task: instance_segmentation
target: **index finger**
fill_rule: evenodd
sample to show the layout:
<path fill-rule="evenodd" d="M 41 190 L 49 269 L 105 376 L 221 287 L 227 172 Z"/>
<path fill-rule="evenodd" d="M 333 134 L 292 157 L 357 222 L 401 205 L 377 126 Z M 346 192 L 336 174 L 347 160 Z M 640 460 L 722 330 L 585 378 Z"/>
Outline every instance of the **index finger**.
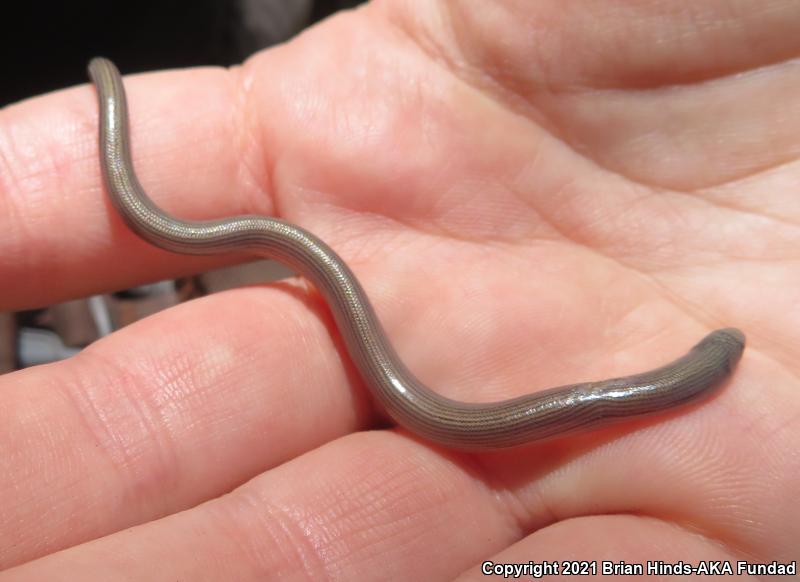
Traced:
<path fill-rule="evenodd" d="M 29 307 L 198 270 L 225 260 L 176 257 L 152 248 L 129 232 L 111 209 L 102 188 L 97 144 L 98 110 L 93 87 L 86 85 L 27 100 L 0 110 L 0 280 L 8 282 L 0 288 L 0 310 Z M 245 69 L 226 70 L 206 68 L 137 75 L 125 80 L 131 99 L 131 128 L 136 167 L 147 187 L 158 192 L 159 203 L 177 214 L 193 219 L 255 211 L 269 213 L 272 207 L 265 193 L 267 163 L 258 140 L 247 134 Z"/>

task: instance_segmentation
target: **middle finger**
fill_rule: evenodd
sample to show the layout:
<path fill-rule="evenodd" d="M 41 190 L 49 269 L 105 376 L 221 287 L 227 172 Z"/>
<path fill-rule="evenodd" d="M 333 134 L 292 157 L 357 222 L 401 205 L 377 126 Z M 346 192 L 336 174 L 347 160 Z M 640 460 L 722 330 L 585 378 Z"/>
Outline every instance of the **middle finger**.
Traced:
<path fill-rule="evenodd" d="M 241 289 L 203 298 L 160 313 L 101 340 L 73 359 L 0 377 L 0 426 L 13 427 L 0 442 L 0 523 L 20 525 L 0 531 L 0 567 L 5 567 L 182 509 L 231 489 L 259 472 L 368 423 L 369 401 L 352 391 L 351 377 L 325 319 L 300 287 L 285 286 Z"/>

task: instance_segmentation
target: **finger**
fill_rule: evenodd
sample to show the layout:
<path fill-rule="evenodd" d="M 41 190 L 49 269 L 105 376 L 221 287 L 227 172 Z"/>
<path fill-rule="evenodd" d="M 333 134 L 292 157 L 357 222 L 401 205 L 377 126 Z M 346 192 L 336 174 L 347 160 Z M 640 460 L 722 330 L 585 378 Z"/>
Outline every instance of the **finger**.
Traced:
<path fill-rule="evenodd" d="M 11 283 L 0 288 L 0 309 L 40 305 L 101 290 L 122 288 L 144 280 L 154 280 L 189 272 L 221 262 L 175 256 L 155 249 L 135 238 L 117 216 L 102 190 L 97 146 L 98 106 L 94 88 L 86 85 L 19 103 L 0 111 L 0 260 L 0 279 Z M 195 69 L 186 71 L 141 75 L 125 79 L 129 94 L 133 148 L 137 171 L 150 192 L 158 192 L 158 203 L 182 216 L 200 218 L 253 211 L 268 212 L 272 209 L 264 190 L 266 161 L 256 142 L 242 128 L 248 128 L 239 74 L 212 69 Z"/>
<path fill-rule="evenodd" d="M 439 580 L 465 569 L 476 553 L 501 548 L 517 537 L 517 525 L 490 490 L 471 477 L 469 470 L 421 445 L 391 432 L 361 433 L 340 439 L 264 474 L 230 494 L 185 512 L 32 562 L 0 576 L 0 580 L 47 578 L 61 580 L 67 563 L 73 580 L 119 580 L 123 570 L 127 580 L 170 579 L 177 575 L 194 580 L 234 579 L 238 580 L 339 578 L 360 580 L 382 578 Z"/>
<path fill-rule="evenodd" d="M 0 376 L 0 426 L 5 427 L 0 444 L 0 523 L 17 525 L 0 530 L 0 565 L 7 566 L 180 510 L 227 491 L 266 469 L 369 422 L 369 403 L 352 391 L 351 378 L 330 332 L 328 320 L 298 286 L 266 289 L 242 289 L 194 301 L 160 313 L 101 340 L 71 360 Z"/>
<path fill-rule="evenodd" d="M 613 439 L 598 437 L 546 444 L 523 451 L 473 457 L 438 452 L 390 430 L 346 436 L 263 474 L 236 491 L 194 509 L 30 563 L 17 572 L 18 577 L 57 579 L 69 563 L 70 573 L 83 579 L 96 575 L 113 580 L 121 570 L 133 580 L 182 575 L 192 579 L 259 579 L 269 574 L 285 577 L 371 579 L 388 573 L 399 579 L 443 579 L 451 577 L 547 525 L 583 515 L 621 513 L 648 515 L 747 554 L 761 557 L 790 554 L 795 516 L 775 513 L 766 504 L 767 497 L 783 508 L 793 497 L 787 482 L 777 498 L 759 485 L 763 470 L 772 471 L 786 460 L 778 457 L 767 468 L 751 454 L 762 450 L 763 440 L 730 443 L 699 427 L 710 419 L 698 411 L 686 426 L 652 427 L 631 438 Z M 718 416 L 730 418 L 730 410 L 720 410 Z"/>

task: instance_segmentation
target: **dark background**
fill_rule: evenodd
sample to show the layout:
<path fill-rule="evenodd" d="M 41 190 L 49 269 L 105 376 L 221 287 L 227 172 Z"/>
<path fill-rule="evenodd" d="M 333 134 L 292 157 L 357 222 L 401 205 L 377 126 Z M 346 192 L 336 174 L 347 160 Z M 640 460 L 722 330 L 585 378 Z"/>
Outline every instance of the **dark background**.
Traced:
<path fill-rule="evenodd" d="M 341 9 L 355 7 L 361 0 L 135 0 L 130 2 L 109 0 L 78 0 L 66 2 L 24 2 L 4 3 L 0 31 L 0 106 L 25 98 L 87 81 L 85 67 L 92 56 L 105 56 L 112 59 L 126 73 L 155 69 L 202 65 L 228 65 L 240 62 L 257 50 L 287 39 L 303 28 Z"/>

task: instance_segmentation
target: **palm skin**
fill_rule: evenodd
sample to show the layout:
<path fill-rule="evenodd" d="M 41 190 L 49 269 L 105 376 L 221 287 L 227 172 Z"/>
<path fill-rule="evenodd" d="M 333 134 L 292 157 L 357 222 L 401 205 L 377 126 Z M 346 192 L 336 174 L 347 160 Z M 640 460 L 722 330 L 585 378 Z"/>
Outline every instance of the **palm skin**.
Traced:
<path fill-rule="evenodd" d="M 662 416 L 515 450 L 481 454 L 456 453 L 428 445 L 401 430 L 377 430 L 384 422 L 348 361 L 317 291 L 297 281 L 220 293 L 159 314 L 103 339 L 69 361 L 2 376 L 0 475 L 0 580 L 197 580 L 331 577 L 353 579 L 480 579 L 481 561 L 749 559 L 762 562 L 797 559 L 800 525 L 794 494 L 800 484 L 800 336 L 800 225 L 797 98 L 800 8 L 790 2 L 578 3 L 475 1 L 458 3 L 384 1 L 330 19 L 285 46 L 256 55 L 239 69 L 168 72 L 127 78 L 135 165 L 152 198 L 180 217 L 203 218 L 253 212 L 277 215 L 308 227 L 340 253 L 361 279 L 404 362 L 438 392 L 464 400 L 496 400 L 555 385 L 644 371 L 678 356 L 713 327 L 738 326 L 748 335 L 748 350 L 730 382 L 709 402 Z M 0 260 L 3 308 L 37 305 L 205 268 L 221 261 L 168 255 L 136 239 L 113 212 L 102 190 L 97 159 L 95 95 L 85 86 L 17 104 L 0 112 L 0 186 L 4 232 Z"/>

